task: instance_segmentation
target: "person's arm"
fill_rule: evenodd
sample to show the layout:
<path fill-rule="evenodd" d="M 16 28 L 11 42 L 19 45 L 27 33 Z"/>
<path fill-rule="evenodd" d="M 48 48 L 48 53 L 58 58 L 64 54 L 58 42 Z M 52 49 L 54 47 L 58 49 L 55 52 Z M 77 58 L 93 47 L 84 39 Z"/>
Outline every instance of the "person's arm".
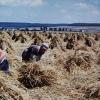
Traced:
<path fill-rule="evenodd" d="M 0 61 L 5 57 L 5 53 L 1 50 L 0 51 Z"/>

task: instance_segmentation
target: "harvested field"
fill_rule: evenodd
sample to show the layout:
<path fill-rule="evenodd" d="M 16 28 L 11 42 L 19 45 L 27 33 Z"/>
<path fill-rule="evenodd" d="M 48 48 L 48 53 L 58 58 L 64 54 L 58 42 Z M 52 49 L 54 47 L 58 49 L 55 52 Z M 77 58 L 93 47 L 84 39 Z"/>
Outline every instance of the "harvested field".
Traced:
<path fill-rule="evenodd" d="M 0 100 L 100 100 L 100 34 L 73 33 L 45 32 L 21 31 L 18 30 L 14 32 L 12 31 L 4 31 L 0 32 L 0 48 L 4 50 L 6 52 L 8 61 L 9 61 L 10 67 L 11 75 L 7 75 L 1 71 L 0 72 Z M 24 49 L 28 47 L 32 44 L 38 44 L 40 45 L 42 43 L 45 42 L 49 43 L 49 48 L 47 52 L 42 56 L 41 60 L 36 62 L 36 61 L 27 62 L 27 63 L 22 61 L 21 55 Z"/>

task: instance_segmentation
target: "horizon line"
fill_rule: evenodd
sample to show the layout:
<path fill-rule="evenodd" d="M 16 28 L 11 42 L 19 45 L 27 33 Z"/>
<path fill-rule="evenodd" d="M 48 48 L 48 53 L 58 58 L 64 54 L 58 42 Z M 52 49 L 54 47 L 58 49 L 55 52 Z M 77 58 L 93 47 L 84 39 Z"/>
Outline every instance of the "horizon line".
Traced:
<path fill-rule="evenodd" d="M 88 23 L 82 22 L 77 22 L 73 23 L 75 22 L 69 23 L 58 23 L 60 22 L 56 23 L 52 23 L 46 22 L 48 23 L 44 22 L 46 23 L 40 22 L 41 23 L 37 22 L 9 22 L 11 21 L 7 22 L 3 22 L 1 21 L 0 23 L 20 23 L 33 24 L 100 24 L 100 22 L 94 22 L 96 23 L 92 22 L 86 22 Z"/>

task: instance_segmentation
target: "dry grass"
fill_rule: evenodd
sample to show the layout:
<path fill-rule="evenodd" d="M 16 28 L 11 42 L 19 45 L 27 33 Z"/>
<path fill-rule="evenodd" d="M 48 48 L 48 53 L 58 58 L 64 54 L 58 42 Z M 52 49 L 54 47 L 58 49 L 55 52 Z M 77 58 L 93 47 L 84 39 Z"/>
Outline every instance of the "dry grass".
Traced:
<path fill-rule="evenodd" d="M 3 82 L 0 82 L 0 100 L 8 100 L 9 97 L 9 100 L 23 100 L 23 98 L 19 93 L 12 89 L 8 87 L 3 83 L 5 82 L 1 83 Z"/>
<path fill-rule="evenodd" d="M 14 42 L 20 41 L 21 43 L 25 43 L 27 40 L 23 34 L 21 33 L 18 35 L 15 34 L 12 36 L 12 40 L 16 41 Z"/>
<path fill-rule="evenodd" d="M 84 90 L 84 98 L 87 99 L 95 99 L 99 100 L 100 98 L 100 83 L 98 82 L 96 83 L 90 84 L 90 85 L 85 87 Z"/>
<path fill-rule="evenodd" d="M 83 52 L 79 54 L 76 52 L 75 51 L 75 55 L 69 56 L 64 67 L 66 68 L 68 72 L 72 71 L 72 68 L 75 67 L 79 67 L 83 70 L 90 70 L 90 69 L 97 61 L 98 60 L 94 57 L 96 56 L 91 53 L 85 52 L 83 50 Z"/>
<path fill-rule="evenodd" d="M 4 81 L 0 79 L 0 99 L 3 100 L 49 100 L 47 99 L 56 100 L 99 100 L 100 98 L 99 94 L 100 92 L 99 83 L 100 77 L 100 35 L 98 34 L 73 33 L 69 33 L 49 32 L 51 33 L 43 32 L 19 31 L 14 31 L 15 35 L 11 34 L 14 33 L 11 31 L 7 32 L 3 31 L 0 35 L 0 46 L 1 48 L 6 47 L 7 55 L 8 60 L 10 64 L 10 68 L 12 75 L 9 80 L 4 74 L 3 77 L 0 71 L 0 78 L 1 76 L 7 81 Z M 40 44 L 43 42 L 47 42 L 50 44 L 50 48 L 43 56 L 40 61 L 36 62 L 34 62 L 34 61 L 30 63 L 22 62 L 21 58 L 21 54 L 23 50 L 33 43 L 34 44 Z M 26 94 L 30 95 L 30 98 L 26 98 Z M 11 86 L 15 86 L 17 88 L 12 88 Z M 9 83 L 10 86 L 6 85 Z M 16 90 L 18 89 L 19 91 Z"/>
<path fill-rule="evenodd" d="M 25 66 L 27 65 L 22 66 L 19 70 L 20 74 L 18 79 L 26 88 L 31 89 L 37 87 L 49 86 L 52 85 L 53 81 L 53 77 L 51 73 L 50 75 L 51 72 L 49 71 L 48 73 L 50 74 L 45 73 L 45 71 L 40 71 L 39 65 L 36 64 L 31 66 Z"/>
<path fill-rule="evenodd" d="M 50 48 L 53 49 L 56 47 L 57 47 L 57 45 L 58 39 L 55 35 L 51 40 Z"/>

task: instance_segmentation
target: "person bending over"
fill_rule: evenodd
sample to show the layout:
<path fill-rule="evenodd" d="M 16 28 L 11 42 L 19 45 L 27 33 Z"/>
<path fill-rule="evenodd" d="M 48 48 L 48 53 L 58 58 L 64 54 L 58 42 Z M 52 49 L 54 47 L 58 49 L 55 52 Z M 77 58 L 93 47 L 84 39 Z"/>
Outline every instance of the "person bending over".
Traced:
<path fill-rule="evenodd" d="M 28 48 L 23 51 L 22 56 L 22 60 L 25 61 L 29 61 L 35 59 L 37 60 L 35 61 L 39 61 L 44 53 L 48 50 L 49 47 L 47 43 L 43 43 L 40 47 L 40 45 L 32 45 Z"/>

